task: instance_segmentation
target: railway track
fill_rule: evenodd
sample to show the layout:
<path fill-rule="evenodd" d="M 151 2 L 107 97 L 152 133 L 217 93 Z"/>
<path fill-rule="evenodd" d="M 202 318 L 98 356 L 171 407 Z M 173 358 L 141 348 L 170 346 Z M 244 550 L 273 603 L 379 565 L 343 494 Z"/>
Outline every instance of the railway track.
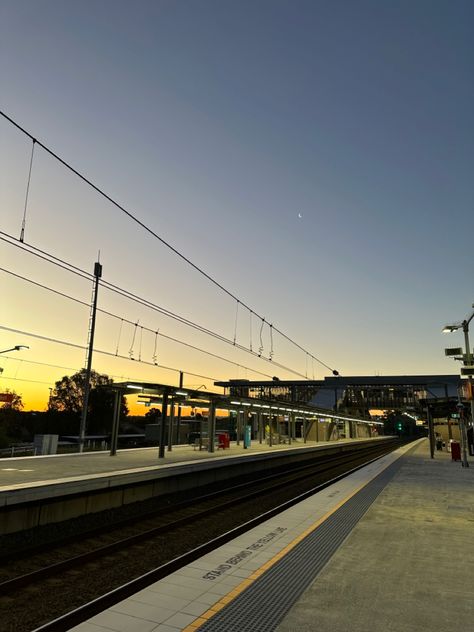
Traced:
<path fill-rule="evenodd" d="M 106 534 L 102 528 L 93 536 L 89 535 L 71 547 L 70 543 L 38 552 L 10 562 L 2 570 L 0 589 L 0 607 L 6 611 L 1 620 L 0 631 L 25 632 L 37 629 L 50 632 L 67 629 L 176 570 L 306 497 L 397 447 L 398 443 L 387 445 L 377 445 L 319 459 L 315 464 L 300 466 L 287 473 L 274 473 L 255 483 L 238 484 L 223 492 L 214 492 L 185 502 L 132 524 L 130 520 Z"/>

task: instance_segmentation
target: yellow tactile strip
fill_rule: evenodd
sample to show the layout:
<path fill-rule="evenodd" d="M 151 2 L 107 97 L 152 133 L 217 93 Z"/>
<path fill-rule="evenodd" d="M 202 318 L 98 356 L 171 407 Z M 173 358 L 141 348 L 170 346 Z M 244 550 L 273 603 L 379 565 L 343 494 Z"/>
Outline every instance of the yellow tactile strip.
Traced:
<path fill-rule="evenodd" d="M 210 608 L 194 621 L 183 629 L 182 632 L 194 632 L 232 601 L 247 588 L 251 585 L 264 573 L 268 570 L 286 555 L 298 544 L 303 540 L 348 501 L 368 484 L 370 480 L 363 483 L 335 505 L 334 507 L 310 526 L 287 545 L 282 550 L 256 570 L 251 575 L 232 590 L 221 598 Z"/>

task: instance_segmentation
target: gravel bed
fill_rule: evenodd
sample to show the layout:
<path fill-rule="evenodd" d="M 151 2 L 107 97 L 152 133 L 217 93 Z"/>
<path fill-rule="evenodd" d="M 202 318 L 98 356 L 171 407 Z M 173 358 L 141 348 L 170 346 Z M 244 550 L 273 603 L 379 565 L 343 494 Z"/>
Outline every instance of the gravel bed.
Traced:
<path fill-rule="evenodd" d="M 0 632 L 28 632 L 56 618 L 153 569 L 288 500 L 318 484 L 330 479 L 348 469 L 346 464 L 335 469 L 309 477 L 303 481 L 288 483 L 285 488 L 272 491 L 255 499 L 238 504 L 238 510 L 234 507 L 224 510 L 219 510 L 214 514 L 173 530 L 165 535 L 160 535 L 75 569 L 62 573 L 60 577 L 52 577 L 36 585 L 27 586 L 13 594 L 0 597 L 0 607 L 2 614 L 0 621 Z M 42 554 L 45 565 L 64 558 L 64 546 Z M 16 574 L 37 568 L 38 562 L 25 559 L 14 565 Z M 105 534 L 95 539 L 96 546 L 115 540 L 116 536 Z M 84 543 L 79 542 L 68 547 L 69 555 L 83 552 Z M 156 523 L 151 520 L 141 524 L 142 529 Z M 122 534 L 134 532 L 135 527 L 128 527 Z M 6 565 L 4 572 L 8 575 L 10 565 Z"/>

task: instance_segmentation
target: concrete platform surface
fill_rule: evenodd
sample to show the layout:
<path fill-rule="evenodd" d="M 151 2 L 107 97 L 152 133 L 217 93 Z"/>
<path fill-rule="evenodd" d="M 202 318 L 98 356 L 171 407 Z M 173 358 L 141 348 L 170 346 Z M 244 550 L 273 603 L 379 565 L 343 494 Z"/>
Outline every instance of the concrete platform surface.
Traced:
<path fill-rule="evenodd" d="M 194 631 L 207 622 L 214 622 L 213 616 L 227 604 L 231 603 L 270 569 L 278 564 L 297 544 L 301 542 L 343 504 L 409 450 L 411 446 L 403 446 L 331 485 L 325 489 L 259 525 L 177 571 L 74 628 L 73 632 L 103 632 L 112 630 L 116 632 L 165 632 Z M 273 608 L 270 600 L 280 598 L 281 585 L 275 585 L 257 600 L 259 624 L 268 624 L 264 613 Z M 239 618 L 231 615 L 215 627 L 222 631 L 232 630 L 257 632 L 268 627 L 244 627 Z M 285 582 L 291 583 L 295 578 L 289 575 Z"/>
<path fill-rule="evenodd" d="M 428 442 L 424 441 L 413 453 L 404 457 L 402 466 L 312 584 L 302 595 L 277 628 L 278 632 L 348 632 L 450 632 L 454 630 L 474 630 L 474 459 L 470 458 L 470 468 L 462 468 L 460 462 L 452 462 L 449 454 L 437 451 L 433 460 L 429 456 Z"/>
<path fill-rule="evenodd" d="M 428 440 L 421 440 L 386 455 L 187 566 L 74 628 L 74 632 L 140 632 L 270 632 L 443 632 L 454 629 L 472 630 L 474 618 L 473 582 L 474 556 L 472 542 L 474 531 L 474 460 L 464 469 L 446 453 L 437 452 L 434 460 L 429 459 Z M 335 542 L 332 551 L 318 567 L 318 557 L 328 542 Z M 373 484 L 379 487 L 370 499 L 365 492 Z M 358 505 L 361 512 L 355 517 L 350 514 Z M 318 532 L 327 534 L 318 540 Z"/>
<path fill-rule="evenodd" d="M 205 450 L 200 451 L 192 446 L 186 445 L 173 446 L 172 451 L 166 451 L 163 459 L 158 459 L 158 447 L 119 450 L 115 456 L 111 457 L 108 452 L 90 452 L 41 456 L 16 457 L 0 459 L 0 492 L 15 488 L 48 482 L 58 482 L 87 477 L 109 476 L 147 468 L 154 469 L 213 459 L 232 458 L 296 449 L 313 448 L 341 445 L 346 443 L 365 442 L 382 438 L 378 437 L 373 439 L 368 438 L 322 442 L 304 442 L 300 439 L 289 444 L 278 444 L 271 447 L 264 443 L 260 444 L 254 440 L 249 448 L 244 449 L 242 444 L 231 442 L 230 449 L 217 449 L 213 454 Z"/>

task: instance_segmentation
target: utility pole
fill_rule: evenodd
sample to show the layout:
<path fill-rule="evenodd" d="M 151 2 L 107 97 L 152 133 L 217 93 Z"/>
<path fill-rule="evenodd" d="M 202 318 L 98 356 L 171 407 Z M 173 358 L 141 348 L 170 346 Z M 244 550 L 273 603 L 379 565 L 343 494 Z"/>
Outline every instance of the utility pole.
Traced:
<path fill-rule="evenodd" d="M 94 266 L 94 273 L 93 296 L 89 325 L 88 338 L 88 345 L 86 354 L 86 371 L 84 389 L 83 405 L 80 425 L 79 442 L 79 451 L 83 453 L 85 438 L 87 417 L 90 388 L 90 380 L 92 363 L 93 347 L 95 328 L 99 280 L 102 275 L 102 265 L 97 261 Z"/>

